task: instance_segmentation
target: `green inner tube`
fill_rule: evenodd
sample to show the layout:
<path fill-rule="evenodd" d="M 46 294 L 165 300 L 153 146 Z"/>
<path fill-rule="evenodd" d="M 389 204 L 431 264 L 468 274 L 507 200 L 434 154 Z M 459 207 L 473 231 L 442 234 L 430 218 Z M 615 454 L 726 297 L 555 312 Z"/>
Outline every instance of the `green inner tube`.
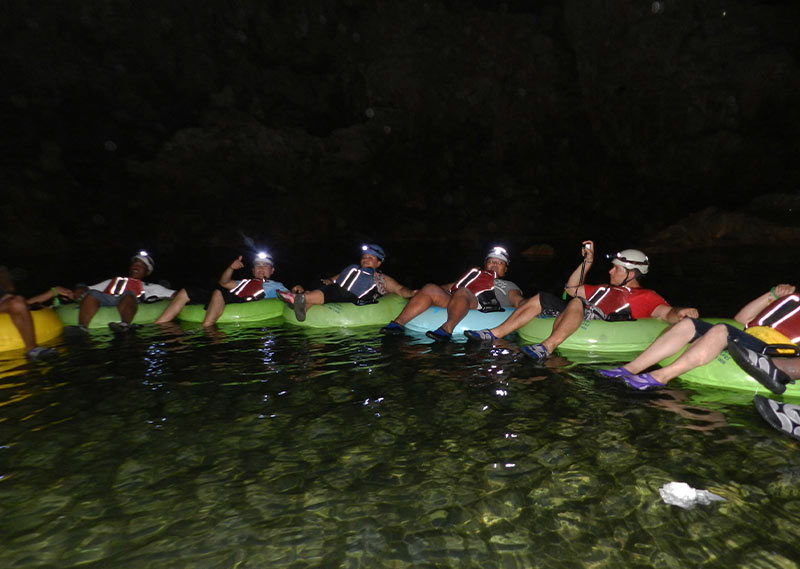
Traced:
<path fill-rule="evenodd" d="M 632 321 L 610 322 L 602 320 L 593 320 L 583 321 L 580 327 L 558 348 L 563 350 L 602 353 L 642 351 L 653 342 L 668 325 L 659 319 L 646 318 Z M 554 318 L 535 318 L 517 331 L 519 337 L 525 344 L 539 343 L 551 335 Z"/>
<path fill-rule="evenodd" d="M 146 324 L 154 322 L 161 314 L 169 303 L 169 299 L 164 299 L 153 303 L 140 303 L 133 321 L 136 324 Z M 109 307 L 100 307 L 90 322 L 88 327 L 92 329 L 106 328 L 110 322 L 120 322 L 120 316 L 116 306 Z M 72 304 L 66 304 L 54 309 L 63 324 L 69 326 L 74 326 L 78 325 L 79 304 L 76 303 Z"/>
<path fill-rule="evenodd" d="M 318 328 L 346 328 L 373 325 L 385 325 L 398 316 L 407 302 L 405 298 L 392 294 L 380 298 L 376 304 L 358 306 L 351 303 L 331 303 L 313 306 L 308 309 L 305 321 L 299 322 L 296 318 L 293 309 L 288 306 L 284 306 L 283 314 L 286 322 L 300 326 Z"/>
<path fill-rule="evenodd" d="M 282 317 L 284 306 L 283 302 L 275 298 L 270 298 L 251 302 L 227 304 L 217 323 L 244 323 L 259 322 L 269 319 Z M 206 312 L 202 304 L 184 306 L 177 318 L 182 321 L 200 323 L 204 320 Z"/>
<path fill-rule="evenodd" d="M 678 376 L 681 381 L 693 386 L 706 386 L 720 389 L 746 392 L 751 400 L 756 393 L 769 397 L 777 397 L 766 388 L 740 368 L 732 358 L 727 350 L 723 350 L 717 357 L 707 364 L 688 371 Z M 800 398 L 800 383 L 789 384 L 781 399 L 796 401 Z M 731 319 L 709 318 L 704 320 L 714 323 L 726 323 L 742 330 L 742 325 Z M 661 366 L 665 366 L 675 361 L 685 350 L 685 348 L 678 353 L 659 362 Z"/>

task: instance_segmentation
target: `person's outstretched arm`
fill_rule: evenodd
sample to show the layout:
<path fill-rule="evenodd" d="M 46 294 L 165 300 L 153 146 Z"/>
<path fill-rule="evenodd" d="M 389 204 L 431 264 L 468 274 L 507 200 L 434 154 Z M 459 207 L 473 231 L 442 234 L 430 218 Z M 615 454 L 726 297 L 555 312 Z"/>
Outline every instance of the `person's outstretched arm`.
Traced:
<path fill-rule="evenodd" d="M 748 323 L 770 304 L 779 298 L 788 295 L 795 293 L 795 286 L 787 284 L 778 284 L 770 290 L 751 301 L 743 307 L 740 310 L 734 317 L 736 321 L 744 325 Z"/>

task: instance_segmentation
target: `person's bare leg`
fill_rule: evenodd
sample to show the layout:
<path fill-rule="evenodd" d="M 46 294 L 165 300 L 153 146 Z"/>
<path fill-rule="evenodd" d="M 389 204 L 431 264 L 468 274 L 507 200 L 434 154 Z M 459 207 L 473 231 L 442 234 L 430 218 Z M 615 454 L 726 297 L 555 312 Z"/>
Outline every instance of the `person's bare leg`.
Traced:
<path fill-rule="evenodd" d="M 489 330 L 496 338 L 502 338 L 511 333 L 519 329 L 541 313 L 542 309 L 540 301 L 540 297 L 538 294 L 533 297 L 528 299 L 515 309 L 505 321 L 495 328 Z"/>
<path fill-rule="evenodd" d="M 308 307 L 315 305 L 319 305 L 324 304 L 324 294 L 322 290 L 316 289 L 317 290 L 308 291 L 304 293 L 305 302 L 305 306 Z"/>
<path fill-rule="evenodd" d="M 688 371 L 706 364 L 710 362 L 720 354 L 728 345 L 728 330 L 724 325 L 719 324 L 714 326 L 700 338 L 694 341 L 680 357 L 673 363 L 654 371 L 650 374 L 653 378 L 662 383 L 667 383 L 672 379 Z"/>
<path fill-rule="evenodd" d="M 651 367 L 664 359 L 677 353 L 685 346 L 689 343 L 695 334 L 695 328 L 692 320 L 687 318 L 680 321 L 668 329 L 663 333 L 647 348 L 629 363 L 622 366 L 633 374 L 637 374 Z"/>
<path fill-rule="evenodd" d="M 395 320 L 393 321 L 402 326 L 423 312 L 432 305 L 443 307 L 448 306 L 451 296 L 439 286 L 434 284 L 427 284 L 413 297 L 409 301 Z"/>
<path fill-rule="evenodd" d="M 186 289 L 181 289 L 176 294 L 162 313 L 155 321 L 156 324 L 161 324 L 170 322 L 179 314 L 182 309 L 190 300 Z"/>
<path fill-rule="evenodd" d="M 553 328 L 550 335 L 546 339 L 541 342 L 551 355 L 556 348 L 578 329 L 583 321 L 583 304 L 580 299 L 574 298 L 569 302 L 564 310 L 558 315 L 553 324 Z"/>
<path fill-rule="evenodd" d="M 790 358 L 785 358 L 778 357 L 774 358 L 771 358 L 776 367 L 788 375 L 792 379 L 800 379 L 800 357 Z"/>
<path fill-rule="evenodd" d="M 79 309 L 78 321 L 80 326 L 88 326 L 90 322 L 99 309 L 100 305 L 99 300 L 90 294 L 87 294 L 81 302 Z"/>
<path fill-rule="evenodd" d="M 225 303 L 222 294 L 220 290 L 214 290 L 211 296 L 206 310 L 206 314 L 202 324 L 203 327 L 213 326 L 222 314 L 225 308 Z"/>
<path fill-rule="evenodd" d="M 441 327 L 441 329 L 451 334 L 456 326 L 467 314 L 471 308 L 477 308 L 478 304 L 476 296 L 469 289 L 462 288 L 455 291 L 450 297 L 447 307 L 447 319 Z"/>
<path fill-rule="evenodd" d="M 130 325 L 138 310 L 138 302 L 134 296 L 130 294 L 123 295 L 123 297 L 117 307 L 122 321 Z"/>
<path fill-rule="evenodd" d="M 17 329 L 22 339 L 27 352 L 36 347 L 34 324 L 24 297 L 17 295 L 7 295 L 0 303 L 0 312 L 8 313 L 12 322 Z"/>

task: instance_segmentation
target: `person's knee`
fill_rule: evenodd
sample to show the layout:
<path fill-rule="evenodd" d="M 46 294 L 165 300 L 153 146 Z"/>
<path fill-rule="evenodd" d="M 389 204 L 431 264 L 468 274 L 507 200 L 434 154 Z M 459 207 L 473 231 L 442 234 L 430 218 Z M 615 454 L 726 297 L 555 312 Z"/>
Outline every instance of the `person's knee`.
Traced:
<path fill-rule="evenodd" d="M 129 309 L 137 306 L 138 303 L 137 298 L 130 294 L 125 294 L 120 300 L 118 307 L 121 310 L 126 308 Z"/>
<path fill-rule="evenodd" d="M 17 295 L 13 295 L 7 300 L 7 304 L 8 312 L 14 314 L 18 314 L 28 310 L 27 304 L 23 296 Z"/>
<path fill-rule="evenodd" d="M 434 296 L 439 292 L 441 292 L 441 287 L 431 283 L 426 284 L 418 291 L 417 295 L 426 295 L 430 297 Z"/>
<path fill-rule="evenodd" d="M 519 312 L 526 314 L 531 313 L 541 313 L 542 310 L 541 299 L 540 295 L 538 293 L 530 298 L 525 300 L 516 310 Z"/>
<path fill-rule="evenodd" d="M 704 336 L 705 338 L 717 340 L 722 341 L 727 341 L 728 335 L 728 331 L 727 327 L 723 324 L 718 324 L 713 326 L 708 330 Z"/>

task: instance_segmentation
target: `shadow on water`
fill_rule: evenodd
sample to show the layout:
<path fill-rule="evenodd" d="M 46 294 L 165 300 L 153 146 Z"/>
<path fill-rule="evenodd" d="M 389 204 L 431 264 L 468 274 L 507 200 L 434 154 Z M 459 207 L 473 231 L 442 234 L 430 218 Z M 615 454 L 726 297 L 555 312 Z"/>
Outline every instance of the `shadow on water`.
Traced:
<path fill-rule="evenodd" d="M 707 404 L 694 392 L 677 389 L 654 394 L 635 393 L 593 375 L 596 364 L 554 359 L 547 367 L 533 365 L 519 355 L 513 342 L 491 349 L 465 344 L 435 345 L 416 340 L 379 337 L 374 330 L 314 331 L 274 324 L 252 328 L 145 327 L 126 337 L 97 333 L 62 343 L 60 359 L 50 366 L 23 364 L 21 373 L 0 379 L 0 510 L 0 566 L 9 567 L 503 567 L 632 567 L 637 566 L 790 567 L 800 552 L 800 456 L 797 445 L 761 423 L 749 406 L 718 401 Z M 657 488 L 674 479 L 711 490 L 728 501 L 686 511 L 662 503 Z"/>

